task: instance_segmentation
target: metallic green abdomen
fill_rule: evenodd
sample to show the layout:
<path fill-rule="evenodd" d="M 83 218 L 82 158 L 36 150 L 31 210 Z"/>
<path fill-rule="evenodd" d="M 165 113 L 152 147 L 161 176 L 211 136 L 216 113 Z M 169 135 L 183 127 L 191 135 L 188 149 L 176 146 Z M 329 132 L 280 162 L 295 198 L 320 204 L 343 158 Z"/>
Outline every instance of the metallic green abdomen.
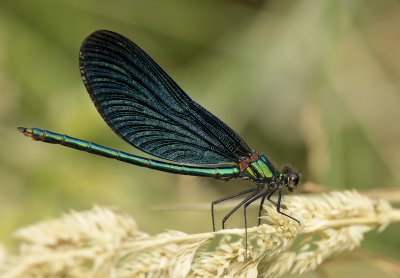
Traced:
<path fill-rule="evenodd" d="M 35 140 L 55 144 L 59 144 L 79 150 L 118 160 L 135 165 L 148 168 L 176 174 L 211 177 L 225 180 L 238 177 L 240 176 L 240 170 L 236 165 L 228 166 L 211 165 L 207 166 L 185 165 L 166 162 L 134 155 L 102 146 L 94 143 L 82 140 L 65 135 L 60 134 L 36 128 L 26 128 L 20 127 L 19 129 L 23 134 L 32 138 Z"/>

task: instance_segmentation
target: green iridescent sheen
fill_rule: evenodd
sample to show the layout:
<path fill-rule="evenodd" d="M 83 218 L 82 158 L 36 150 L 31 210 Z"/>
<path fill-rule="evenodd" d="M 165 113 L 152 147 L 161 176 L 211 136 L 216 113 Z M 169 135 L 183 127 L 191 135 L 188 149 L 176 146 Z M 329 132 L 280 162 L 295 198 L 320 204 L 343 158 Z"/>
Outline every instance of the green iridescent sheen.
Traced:
<path fill-rule="evenodd" d="M 177 164 L 169 163 L 157 160 L 141 157 L 117 150 L 109 148 L 90 142 L 48 131 L 37 128 L 22 128 L 22 132 L 36 140 L 55 144 L 59 144 L 79 150 L 118 160 L 134 165 L 171 173 L 196 176 L 211 177 L 219 179 L 229 179 L 238 177 L 240 174 L 239 167 L 236 166 L 228 167 L 217 166 L 213 167 L 196 167 L 188 165 Z"/>
<path fill-rule="evenodd" d="M 110 31 L 102 30 L 93 33 L 85 39 L 80 49 L 80 70 L 83 82 L 97 110 L 113 131 L 127 142 L 142 151 L 165 161 L 157 160 L 134 155 L 68 136 L 36 128 L 18 128 L 22 133 L 38 141 L 62 145 L 139 166 L 176 174 L 209 177 L 225 180 L 236 178 L 249 179 L 255 183 L 255 187 L 212 202 L 211 208 L 213 227 L 215 231 L 215 205 L 233 198 L 243 199 L 222 218 L 222 228 L 233 213 L 242 207 L 244 211 L 244 225 L 247 229 L 246 207 L 260 199 L 258 224 L 261 224 L 261 211 L 265 200 L 271 201 L 270 197 L 277 191 L 278 197 L 276 204 L 278 212 L 298 222 L 298 220 L 280 211 L 281 207 L 282 189 L 287 188 L 290 192 L 295 189 L 299 181 L 298 174 L 286 166 L 279 173 L 266 157 L 250 148 L 237 133 L 215 116 L 189 97 L 156 62 L 133 42 L 123 36 Z"/>
<path fill-rule="evenodd" d="M 271 166 L 269 162 L 264 155 L 261 155 L 259 159 L 257 161 L 250 163 L 248 167 L 244 170 L 243 175 L 254 181 L 263 181 L 271 178 L 275 175 L 274 174 L 271 170 Z"/>

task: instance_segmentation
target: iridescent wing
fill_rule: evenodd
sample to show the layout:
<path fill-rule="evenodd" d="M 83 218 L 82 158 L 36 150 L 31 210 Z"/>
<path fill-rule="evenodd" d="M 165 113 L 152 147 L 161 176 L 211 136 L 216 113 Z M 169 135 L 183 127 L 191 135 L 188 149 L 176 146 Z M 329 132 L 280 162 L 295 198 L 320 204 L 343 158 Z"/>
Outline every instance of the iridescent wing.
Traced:
<path fill-rule="evenodd" d="M 238 163 L 242 157 L 246 156 L 252 151 L 243 140 L 230 128 L 215 116 L 194 101 L 164 72 L 158 64 L 134 43 L 128 39 L 114 32 L 101 30 L 93 33 L 83 42 L 80 52 L 80 66 L 82 78 L 91 98 L 100 114 L 107 123 L 119 136 L 132 145 L 145 152 L 160 158 L 174 162 L 198 165 L 231 164 Z"/>

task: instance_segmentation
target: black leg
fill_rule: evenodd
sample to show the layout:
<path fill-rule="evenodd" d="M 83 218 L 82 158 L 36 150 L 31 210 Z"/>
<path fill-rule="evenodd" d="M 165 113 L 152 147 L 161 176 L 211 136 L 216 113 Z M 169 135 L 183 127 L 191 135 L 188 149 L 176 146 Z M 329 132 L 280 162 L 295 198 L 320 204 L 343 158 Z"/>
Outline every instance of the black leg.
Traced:
<path fill-rule="evenodd" d="M 262 197 L 262 201 L 261 202 L 263 203 L 266 197 L 269 193 L 270 188 L 265 192 L 263 192 L 258 194 L 254 196 L 250 199 L 243 205 L 244 211 L 245 232 L 245 244 L 246 256 L 247 258 L 248 242 L 247 223 L 247 207 L 251 204 L 257 200 L 261 197 Z M 260 209 L 259 212 L 259 217 L 260 215 L 261 211 Z M 257 225 L 260 225 L 260 217 L 259 220 L 259 224 Z"/>
<path fill-rule="evenodd" d="M 225 223 L 233 213 L 239 209 L 242 206 L 250 200 L 256 195 L 264 188 L 260 187 L 256 187 L 253 192 L 243 200 L 237 205 L 223 218 L 222 225 L 222 229 L 226 228 L 225 227 Z"/>
<path fill-rule="evenodd" d="M 275 188 L 268 194 L 267 199 L 269 201 L 277 207 L 278 206 L 277 203 L 272 200 L 271 199 L 272 195 L 276 192 L 276 188 Z"/>
<path fill-rule="evenodd" d="M 298 220 L 287 214 L 284 214 L 286 213 L 280 211 L 281 206 L 282 192 L 282 188 L 280 188 L 278 192 L 278 197 L 277 208 L 277 212 L 295 221 L 300 225 L 301 225 L 299 220 Z"/>
<path fill-rule="evenodd" d="M 254 188 L 247 190 L 237 193 L 234 194 L 220 199 L 216 200 L 211 203 L 212 217 L 213 231 L 215 231 L 215 217 L 214 206 L 217 204 L 230 199 L 246 194 L 252 192 L 253 192 L 258 188 Z"/>
<path fill-rule="evenodd" d="M 267 188 L 269 189 L 265 192 L 264 192 L 260 203 L 259 210 L 258 221 L 258 225 L 261 225 L 261 214 L 263 205 L 266 198 L 271 202 L 274 203 L 270 198 L 275 191 L 275 188 Z"/>
<path fill-rule="evenodd" d="M 266 198 L 266 195 L 263 195 L 260 203 L 258 217 L 258 226 L 262 225 L 261 224 L 261 214 L 263 205 Z"/>

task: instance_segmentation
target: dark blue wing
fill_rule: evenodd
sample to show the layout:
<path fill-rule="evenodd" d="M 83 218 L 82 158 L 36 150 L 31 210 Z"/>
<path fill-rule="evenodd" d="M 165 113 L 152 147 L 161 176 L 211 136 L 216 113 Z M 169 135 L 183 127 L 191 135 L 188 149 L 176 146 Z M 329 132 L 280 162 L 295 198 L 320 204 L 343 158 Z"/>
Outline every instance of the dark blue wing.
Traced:
<path fill-rule="evenodd" d="M 124 140 L 143 151 L 160 158 L 176 162 L 201 165 L 238 163 L 241 158 L 248 155 L 251 151 L 244 141 L 230 128 L 216 117 L 194 101 L 142 50 L 130 40 L 114 32 L 101 30 L 94 32 L 82 44 L 80 54 L 80 67 L 82 78 L 94 104 L 105 121 Z"/>

